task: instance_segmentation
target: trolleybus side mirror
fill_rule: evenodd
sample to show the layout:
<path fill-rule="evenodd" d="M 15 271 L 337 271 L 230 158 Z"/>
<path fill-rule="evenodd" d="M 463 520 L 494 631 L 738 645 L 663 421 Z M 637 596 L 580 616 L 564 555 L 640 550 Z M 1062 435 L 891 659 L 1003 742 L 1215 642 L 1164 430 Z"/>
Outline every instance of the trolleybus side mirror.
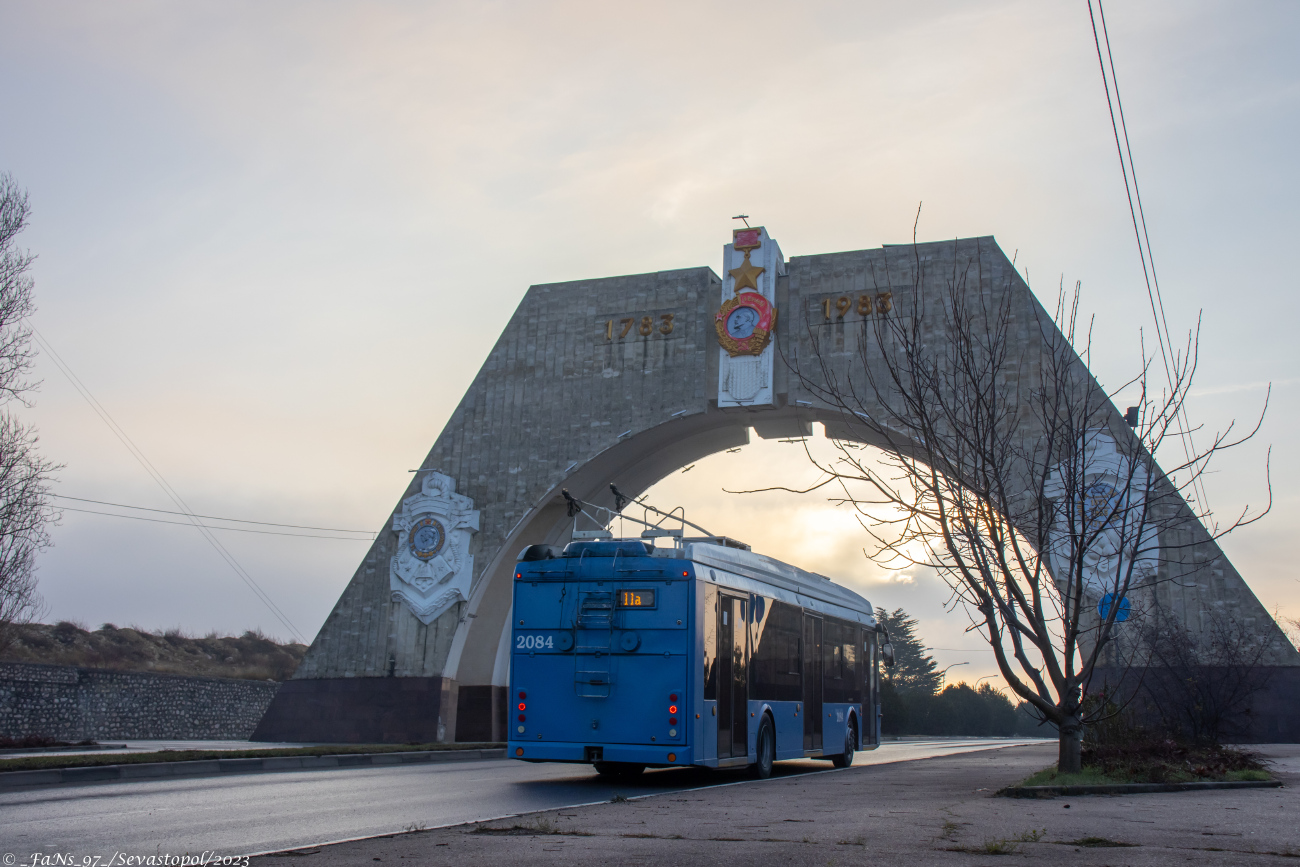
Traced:
<path fill-rule="evenodd" d="M 894 648 L 891 642 L 887 640 L 882 644 L 882 653 L 884 662 L 887 668 L 895 666 L 895 657 Z"/>

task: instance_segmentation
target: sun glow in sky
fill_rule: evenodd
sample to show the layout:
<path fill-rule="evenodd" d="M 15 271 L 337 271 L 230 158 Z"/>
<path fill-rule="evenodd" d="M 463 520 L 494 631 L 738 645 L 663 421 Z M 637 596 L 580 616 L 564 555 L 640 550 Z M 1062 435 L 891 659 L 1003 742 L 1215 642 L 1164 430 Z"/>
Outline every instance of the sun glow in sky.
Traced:
<path fill-rule="evenodd" d="M 37 253 L 37 327 L 198 513 L 305 525 L 379 530 L 529 284 L 705 265 L 719 269 L 733 214 L 745 212 L 770 229 L 788 257 L 909 241 L 919 201 L 921 240 L 994 234 L 1050 309 L 1060 282 L 1083 281 L 1085 312 L 1095 315 L 1093 369 L 1105 384 L 1125 382 L 1140 366 L 1140 330 L 1152 328 L 1085 4 L 989 3 L 308 3 L 5 2 L 0 11 L 0 167 L 30 191 L 35 218 L 23 242 Z M 1291 253 L 1297 232 L 1300 8 L 1290 3 L 1129 2 L 1108 10 L 1112 41 L 1171 329 L 1184 335 L 1205 311 L 1193 418 L 1212 431 L 1257 414 L 1269 381 L 1273 398 L 1261 439 L 1224 458 L 1207 485 L 1222 516 L 1266 499 L 1264 455 L 1272 454 L 1274 514 L 1223 545 L 1266 606 L 1300 617 L 1292 540 L 1299 511 L 1300 456 L 1287 446 L 1300 418 L 1295 327 L 1300 301 Z M 669 477 L 651 492 L 659 505 L 683 504 L 700 522 L 859 588 L 875 603 L 915 612 L 942 665 L 969 660 L 963 678 L 990 673 L 964 615 L 944 612 L 945 589 L 930 575 L 886 572 L 866 563 L 862 528 L 822 495 L 730 495 L 727 489 L 802 478 L 810 472 L 796 445 L 759 441 Z M 283 630 L 193 529 L 67 512 L 40 567 L 50 618 L 208 631 Z M 59 494 L 166 509 L 172 506 L 47 359 L 40 359 L 43 388 L 25 417 L 41 429 L 43 453 L 60 463 Z M 362 542 L 225 533 L 222 539 L 305 634 L 313 636 L 365 552 Z"/>

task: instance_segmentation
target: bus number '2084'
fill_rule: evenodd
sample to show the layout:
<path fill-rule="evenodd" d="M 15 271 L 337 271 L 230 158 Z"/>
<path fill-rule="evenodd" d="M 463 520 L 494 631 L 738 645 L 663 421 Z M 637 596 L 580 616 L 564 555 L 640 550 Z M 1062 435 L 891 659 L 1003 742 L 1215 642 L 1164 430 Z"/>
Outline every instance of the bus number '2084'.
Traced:
<path fill-rule="evenodd" d="M 554 643 L 553 636 L 518 635 L 517 638 L 516 650 L 554 649 Z"/>

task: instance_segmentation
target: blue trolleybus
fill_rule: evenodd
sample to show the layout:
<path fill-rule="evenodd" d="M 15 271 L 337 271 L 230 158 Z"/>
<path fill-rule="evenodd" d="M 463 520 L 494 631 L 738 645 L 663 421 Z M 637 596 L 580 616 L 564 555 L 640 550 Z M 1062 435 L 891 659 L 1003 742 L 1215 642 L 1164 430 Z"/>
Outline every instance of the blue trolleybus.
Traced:
<path fill-rule="evenodd" d="M 669 548 L 639 539 L 574 540 L 563 549 L 538 544 L 525 549 L 515 569 L 508 754 L 523 761 L 589 763 L 602 775 L 634 775 L 647 767 L 696 766 L 728 768 L 747 766 L 759 777 L 769 776 L 774 761 L 809 757 L 830 759 L 838 768 L 851 764 L 855 749 L 874 749 L 879 743 L 879 660 L 890 648 L 867 600 L 827 578 L 757 554 L 725 536 L 694 540 L 677 537 Z"/>

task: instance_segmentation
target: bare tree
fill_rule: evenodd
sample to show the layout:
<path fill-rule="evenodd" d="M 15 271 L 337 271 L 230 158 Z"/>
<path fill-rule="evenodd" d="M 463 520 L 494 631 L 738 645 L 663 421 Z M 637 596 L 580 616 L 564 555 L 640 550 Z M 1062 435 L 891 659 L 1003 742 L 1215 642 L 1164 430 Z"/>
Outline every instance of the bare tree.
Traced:
<path fill-rule="evenodd" d="M 1083 698 L 1096 667 L 1130 661 L 1135 643 L 1116 642 L 1117 623 L 1151 604 L 1157 583 L 1184 580 L 1202 566 L 1196 548 L 1262 515 L 1243 513 L 1227 527 L 1204 526 L 1211 516 L 1193 492 L 1213 455 L 1254 435 L 1234 437 L 1231 426 L 1198 450 L 1190 446 L 1163 472 L 1152 457 L 1186 445 L 1185 404 L 1197 363 L 1198 335 L 1195 331 L 1175 358 L 1163 387 L 1148 387 L 1149 359 L 1121 390 L 1140 385 L 1142 396 L 1131 428 L 1087 369 L 1091 334 L 1080 326 L 1078 289 L 1059 292 L 1055 317 L 1045 312 L 1011 268 L 994 282 L 978 254 L 964 260 L 954 244 L 952 262 L 934 275 L 913 244 L 911 297 L 896 298 L 888 315 L 866 318 L 862 326 L 874 339 L 861 341 L 848 373 L 819 349 L 817 328 L 808 325 L 813 358 L 786 359 L 804 388 L 838 414 L 836 458 L 815 462 L 827 476 L 808 491 L 831 485 L 840 489 L 834 500 L 852 505 L 876 545 L 868 556 L 890 569 L 920 566 L 936 570 L 994 652 L 999 670 L 1013 692 L 1060 732 L 1059 771 L 1078 772 L 1083 727 L 1088 721 Z M 884 452 L 877 464 L 849 440 L 878 445 Z"/>
<path fill-rule="evenodd" d="M 1275 618 L 1282 627 L 1292 645 L 1300 649 L 1300 618 L 1290 618 L 1280 617 L 1275 614 Z"/>
<path fill-rule="evenodd" d="M 21 422 L 13 413 L 14 404 L 27 405 L 27 397 L 36 385 L 28 377 L 35 353 L 26 319 L 34 310 L 32 299 L 33 281 L 29 272 L 35 256 L 14 246 L 16 238 L 26 226 L 31 212 L 27 196 L 8 174 L 0 174 L 0 654 L 13 640 L 13 626 L 31 621 L 43 608 L 37 589 L 35 556 L 51 543 L 47 528 L 56 516 L 50 501 L 49 484 L 57 466 L 41 458 L 37 450 L 38 440 L 35 430 Z"/>

